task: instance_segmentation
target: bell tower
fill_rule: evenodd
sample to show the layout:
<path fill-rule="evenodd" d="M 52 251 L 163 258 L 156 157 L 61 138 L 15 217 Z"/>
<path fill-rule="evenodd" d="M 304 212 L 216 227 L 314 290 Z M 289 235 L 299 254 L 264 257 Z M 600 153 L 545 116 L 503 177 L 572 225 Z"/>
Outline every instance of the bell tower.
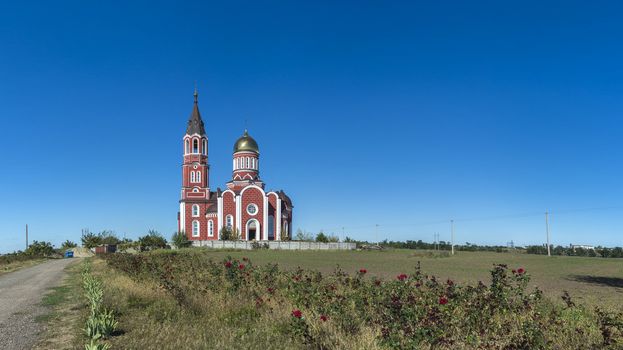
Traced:
<path fill-rule="evenodd" d="M 210 199 L 208 154 L 208 138 L 205 131 L 205 127 L 198 108 L 198 94 L 195 88 L 193 109 L 188 122 L 186 132 L 183 138 L 182 190 L 181 188 L 180 210 L 178 217 L 178 231 L 184 231 L 189 237 L 199 235 L 197 227 L 193 227 L 193 222 L 201 222 L 205 215 L 207 203 Z"/>

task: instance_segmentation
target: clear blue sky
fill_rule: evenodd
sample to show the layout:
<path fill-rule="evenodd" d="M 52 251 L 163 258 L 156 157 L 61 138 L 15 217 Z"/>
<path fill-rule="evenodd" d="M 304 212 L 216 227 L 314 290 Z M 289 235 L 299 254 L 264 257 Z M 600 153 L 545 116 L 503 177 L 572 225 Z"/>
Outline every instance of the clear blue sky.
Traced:
<path fill-rule="evenodd" d="M 623 52 L 622 6 L 620 2 L 479 2 L 368 2 L 230 1 L 224 2 L 29 1 L 4 1 L 0 6 L 0 252 L 23 248 L 23 225 L 30 223 L 31 239 L 52 241 L 55 245 L 68 238 L 78 242 L 81 228 L 110 229 L 133 239 L 153 228 L 168 236 L 175 230 L 180 186 L 181 141 L 192 106 L 193 81 L 198 81 L 201 110 L 210 140 L 211 185 L 223 187 L 231 175 L 231 147 L 246 123 L 261 147 L 262 177 L 270 188 L 287 190 L 295 204 L 294 229 L 345 233 L 359 239 L 375 239 L 375 224 L 379 224 L 379 238 L 432 240 L 434 232 L 449 240 L 449 219 L 456 218 L 457 242 L 536 244 L 544 242 L 544 211 L 552 210 L 552 240 L 554 244 L 584 243 L 622 246 Z"/>

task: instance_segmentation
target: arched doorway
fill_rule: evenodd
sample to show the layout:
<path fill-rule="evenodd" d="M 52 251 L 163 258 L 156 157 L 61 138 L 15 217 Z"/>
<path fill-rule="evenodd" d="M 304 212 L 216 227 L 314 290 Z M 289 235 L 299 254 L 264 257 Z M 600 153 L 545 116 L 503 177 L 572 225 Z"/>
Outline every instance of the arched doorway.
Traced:
<path fill-rule="evenodd" d="M 246 224 L 246 237 L 248 241 L 259 240 L 261 239 L 260 229 L 260 225 L 258 221 L 255 219 L 250 219 Z"/>

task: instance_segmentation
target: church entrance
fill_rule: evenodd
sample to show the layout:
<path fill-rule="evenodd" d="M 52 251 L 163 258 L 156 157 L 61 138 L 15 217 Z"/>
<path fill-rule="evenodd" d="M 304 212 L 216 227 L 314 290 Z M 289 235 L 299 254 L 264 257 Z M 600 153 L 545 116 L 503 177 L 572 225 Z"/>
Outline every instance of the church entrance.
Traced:
<path fill-rule="evenodd" d="M 259 223 L 254 219 L 248 221 L 246 226 L 247 232 L 247 240 L 251 241 L 260 239 L 259 238 Z"/>

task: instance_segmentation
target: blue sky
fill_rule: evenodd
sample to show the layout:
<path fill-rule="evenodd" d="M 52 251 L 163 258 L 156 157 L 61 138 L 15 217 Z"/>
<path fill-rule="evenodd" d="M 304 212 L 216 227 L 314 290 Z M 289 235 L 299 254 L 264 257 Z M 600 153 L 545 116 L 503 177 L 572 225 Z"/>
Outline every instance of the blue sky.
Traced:
<path fill-rule="evenodd" d="M 449 219 L 455 218 L 457 242 L 536 244 L 544 242 L 544 211 L 551 210 L 553 244 L 584 243 L 622 246 L 622 197 L 623 27 L 619 21 L 623 8 L 620 2 L 485 2 L 277 2 L 125 2 L 1 2 L 0 8 L 0 250 L 4 252 L 23 248 L 23 225 L 29 223 L 31 239 L 52 241 L 79 240 L 81 228 L 114 230 L 118 235 L 135 238 L 153 228 L 168 236 L 175 230 L 180 183 L 181 139 L 191 110 L 194 81 L 198 81 L 200 106 L 210 140 L 211 185 L 222 188 L 231 175 L 231 147 L 246 125 L 261 147 L 261 175 L 268 187 L 287 191 L 295 203 L 294 229 L 343 233 L 359 239 L 376 239 L 375 224 L 379 224 L 378 238 L 432 240 L 435 232 L 449 240 Z"/>

